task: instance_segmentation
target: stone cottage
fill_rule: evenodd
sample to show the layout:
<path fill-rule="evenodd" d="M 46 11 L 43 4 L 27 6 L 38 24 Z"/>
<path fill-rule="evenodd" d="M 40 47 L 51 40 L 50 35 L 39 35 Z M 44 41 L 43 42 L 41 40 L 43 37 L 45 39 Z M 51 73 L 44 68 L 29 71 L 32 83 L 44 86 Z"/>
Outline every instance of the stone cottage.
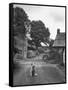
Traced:
<path fill-rule="evenodd" d="M 59 30 L 58 28 L 57 33 L 53 46 L 53 47 L 58 49 L 60 54 L 61 54 L 64 65 L 65 63 L 65 47 L 66 49 L 65 40 L 65 32 L 60 32 L 60 28 Z"/>

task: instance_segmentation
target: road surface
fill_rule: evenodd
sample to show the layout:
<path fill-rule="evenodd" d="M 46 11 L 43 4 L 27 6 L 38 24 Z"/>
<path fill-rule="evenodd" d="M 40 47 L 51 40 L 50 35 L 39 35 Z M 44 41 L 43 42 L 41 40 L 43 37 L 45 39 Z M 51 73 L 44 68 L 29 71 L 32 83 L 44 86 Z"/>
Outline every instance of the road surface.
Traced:
<path fill-rule="evenodd" d="M 61 73 L 61 69 L 60 71 L 56 66 L 57 65 L 52 64 L 54 65 L 50 64 L 46 64 L 45 62 L 33 61 L 35 62 L 30 61 L 29 63 L 29 61 L 25 62 L 22 61 L 20 62 L 19 63 L 21 67 L 20 70 L 17 71 L 15 75 L 15 72 L 13 78 L 14 83 L 13 81 L 14 86 L 19 85 L 26 85 L 41 84 L 56 83 L 60 83 L 65 82 L 65 78 L 62 72 Z M 31 68 L 31 63 L 34 63 L 36 67 L 36 71 L 37 75 L 38 76 L 32 77 L 30 72 Z"/>

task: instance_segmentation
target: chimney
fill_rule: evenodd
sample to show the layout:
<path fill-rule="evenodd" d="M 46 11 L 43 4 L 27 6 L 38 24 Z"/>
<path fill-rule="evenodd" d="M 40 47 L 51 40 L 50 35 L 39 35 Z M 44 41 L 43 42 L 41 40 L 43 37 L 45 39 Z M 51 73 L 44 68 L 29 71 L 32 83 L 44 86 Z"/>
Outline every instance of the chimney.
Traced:
<path fill-rule="evenodd" d="M 57 34 L 60 34 L 60 29 L 57 29 Z"/>

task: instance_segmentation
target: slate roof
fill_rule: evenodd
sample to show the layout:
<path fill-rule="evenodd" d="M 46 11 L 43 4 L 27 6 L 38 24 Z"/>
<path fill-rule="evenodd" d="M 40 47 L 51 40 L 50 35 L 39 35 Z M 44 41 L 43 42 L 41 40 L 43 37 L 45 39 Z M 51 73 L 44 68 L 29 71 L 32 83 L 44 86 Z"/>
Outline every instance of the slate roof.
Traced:
<path fill-rule="evenodd" d="M 60 33 L 56 35 L 56 38 L 54 42 L 53 46 L 64 46 L 65 48 L 65 33 L 61 33 L 60 31 Z"/>

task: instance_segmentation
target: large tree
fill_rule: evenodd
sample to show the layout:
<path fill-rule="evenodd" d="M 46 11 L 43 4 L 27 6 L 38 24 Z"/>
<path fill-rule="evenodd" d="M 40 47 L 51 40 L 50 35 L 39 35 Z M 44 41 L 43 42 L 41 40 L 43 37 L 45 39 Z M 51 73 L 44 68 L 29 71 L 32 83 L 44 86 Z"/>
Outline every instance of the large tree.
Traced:
<path fill-rule="evenodd" d="M 19 35 L 20 34 L 23 38 L 25 36 L 26 30 L 24 24 L 24 22 L 28 20 L 28 17 L 26 13 L 23 8 L 16 7 L 15 9 L 14 7 L 14 16 L 13 21 L 14 19 L 13 23 L 14 27 L 14 35 Z"/>
<path fill-rule="evenodd" d="M 14 36 L 14 37 L 12 37 L 14 40 L 14 45 L 16 44 L 16 40 L 14 39 L 15 36 L 18 37 L 20 36 L 23 40 L 24 39 L 26 34 L 26 30 L 24 24 L 27 20 L 28 22 L 28 17 L 26 13 L 23 8 L 18 7 L 14 7 L 13 10 L 13 17 L 11 21 L 12 21 L 12 26 L 13 30 L 12 28 Z M 13 50 L 14 54 L 15 56 L 15 53 L 19 52 L 18 51 L 18 49 L 14 46 L 14 50 L 13 48 L 14 52 Z"/>
<path fill-rule="evenodd" d="M 31 24 L 31 33 L 32 43 L 30 44 L 35 44 L 37 48 L 39 45 L 40 47 L 40 43 L 43 42 L 48 42 L 48 38 L 50 35 L 49 29 L 45 27 L 44 23 L 43 22 L 39 20 L 40 21 L 32 21 Z"/>

